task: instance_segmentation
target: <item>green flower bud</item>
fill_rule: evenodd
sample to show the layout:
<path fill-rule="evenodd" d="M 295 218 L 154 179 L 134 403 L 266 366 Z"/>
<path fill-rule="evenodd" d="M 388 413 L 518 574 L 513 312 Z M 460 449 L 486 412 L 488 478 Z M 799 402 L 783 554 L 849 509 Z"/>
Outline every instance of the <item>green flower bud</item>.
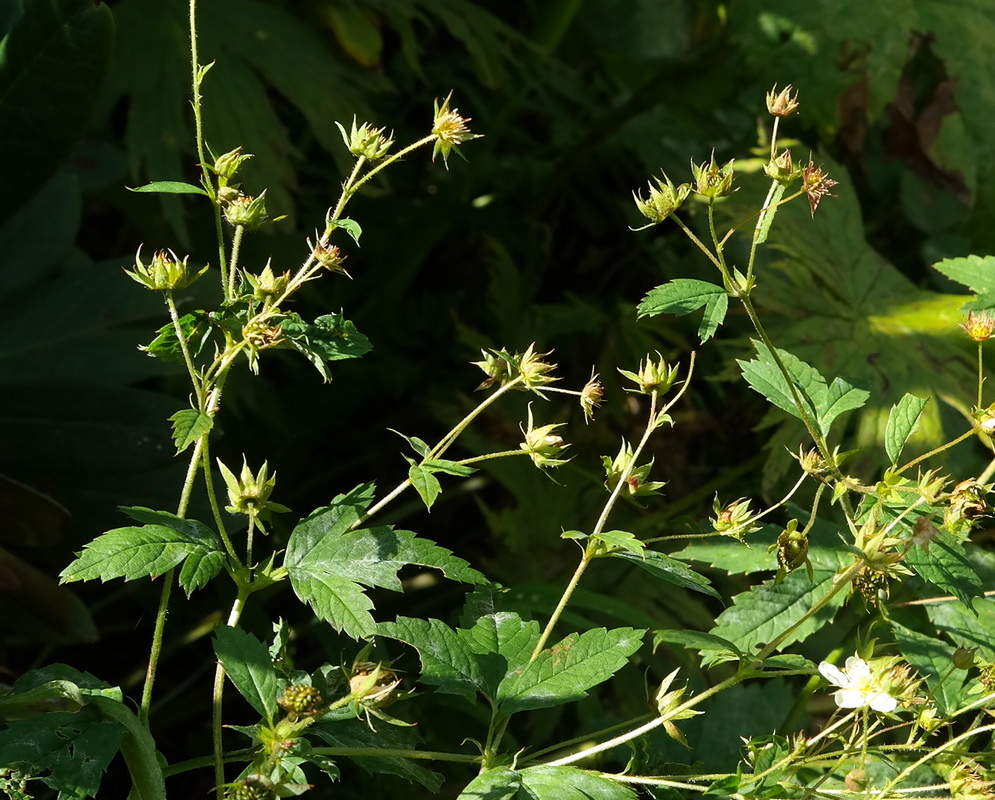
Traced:
<path fill-rule="evenodd" d="M 234 514 L 243 514 L 251 517 L 264 518 L 271 512 L 282 513 L 290 510 L 286 507 L 268 500 L 275 486 L 276 475 L 268 476 L 268 463 L 264 462 L 257 474 L 253 475 L 243 457 L 243 466 L 240 474 L 237 478 L 224 463 L 218 460 L 219 469 L 226 484 L 229 503 L 226 510 Z"/>
<path fill-rule="evenodd" d="M 567 463 L 568 459 L 562 459 L 558 457 L 570 446 L 557 434 L 553 433 L 557 428 L 562 427 L 563 423 L 553 424 L 535 427 L 530 404 L 528 414 L 528 428 L 522 430 L 526 440 L 519 447 L 530 456 L 536 466 L 542 468 L 552 468 Z"/>
<path fill-rule="evenodd" d="M 716 199 L 728 196 L 733 191 L 732 186 L 734 174 L 733 168 L 735 160 L 731 160 L 726 164 L 720 167 L 715 160 L 714 150 L 709 164 L 696 165 L 692 159 L 691 166 L 696 185 L 695 189 L 697 193 L 710 199 Z"/>
<path fill-rule="evenodd" d="M 669 367 L 658 351 L 659 359 L 655 364 L 648 355 L 645 360 L 640 362 L 638 373 L 619 369 L 619 373 L 640 386 L 638 390 L 626 390 L 649 394 L 656 392 L 663 394 L 669 390 L 677 378 L 679 366 Z"/>
<path fill-rule="evenodd" d="M 146 265 L 141 261 L 139 248 L 136 258 L 134 271 L 125 270 L 126 274 L 134 280 L 153 290 L 168 291 L 185 288 L 201 277 L 208 268 L 207 265 L 195 274 L 191 274 L 187 263 L 189 256 L 180 261 L 176 255 L 170 250 L 161 250 L 155 253 L 150 263 Z"/>
<path fill-rule="evenodd" d="M 978 647 L 969 647 L 959 646 L 953 654 L 952 659 L 953 666 L 957 669 L 966 671 L 972 668 L 975 662 L 975 657 Z"/>
<path fill-rule="evenodd" d="M 463 118 L 456 109 L 450 109 L 451 92 L 440 106 L 437 99 L 434 103 L 434 116 L 431 134 L 435 138 L 432 157 L 433 162 L 437 155 L 441 154 L 448 169 L 448 157 L 453 148 L 459 153 L 458 145 L 480 136 L 472 133 L 466 127 L 471 118 Z"/>
<path fill-rule="evenodd" d="M 387 154 L 393 144 L 392 136 L 385 135 L 383 129 L 371 127 L 367 122 L 356 128 L 356 119 L 354 115 L 349 135 L 339 121 L 335 123 L 341 133 L 344 143 L 352 154 L 370 161 L 379 160 Z"/>
<path fill-rule="evenodd" d="M 644 199 L 639 193 L 633 192 L 633 197 L 639 212 L 653 224 L 658 224 L 672 215 L 679 209 L 690 193 L 691 188 L 689 184 L 682 184 L 676 187 L 664 173 L 664 182 L 657 178 L 653 178 L 657 185 L 655 189 L 650 183 L 648 198 Z"/>
<path fill-rule="evenodd" d="M 245 162 L 253 158 L 253 154 L 241 154 L 241 146 L 218 157 L 211 168 L 218 175 L 221 186 L 227 187 L 230 181 L 237 173 Z"/>
<path fill-rule="evenodd" d="M 257 276 L 247 272 L 243 273 L 246 279 L 253 288 L 253 296 L 256 300 L 263 301 L 280 297 L 286 289 L 292 276 L 289 271 L 277 276 L 273 272 L 268 262 L 262 272 Z"/>
<path fill-rule="evenodd" d="M 234 226 L 240 226 L 248 230 L 256 230 L 269 220 L 265 202 L 265 190 L 256 198 L 246 195 L 240 195 L 226 205 L 223 212 L 226 220 Z"/>
<path fill-rule="evenodd" d="M 790 150 L 785 149 L 781 154 L 773 158 L 769 163 L 764 166 L 764 172 L 772 179 L 783 185 L 789 184 L 801 176 L 801 168 L 796 166 L 793 161 Z"/>

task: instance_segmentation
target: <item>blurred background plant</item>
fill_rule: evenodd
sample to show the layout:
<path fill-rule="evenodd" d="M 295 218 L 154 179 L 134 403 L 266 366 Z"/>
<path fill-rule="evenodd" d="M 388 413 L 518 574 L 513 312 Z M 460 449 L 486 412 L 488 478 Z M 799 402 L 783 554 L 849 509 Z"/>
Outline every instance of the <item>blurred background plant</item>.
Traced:
<path fill-rule="evenodd" d="M 483 138 L 445 171 L 413 159 L 356 197 L 351 214 L 367 228 L 390 232 L 347 251 L 350 280 L 323 281 L 301 295 L 299 313 L 308 318 L 343 308 L 374 345 L 375 353 L 338 371 L 331 392 L 302 360 L 274 355 L 244 392 L 235 373 L 216 453 L 225 461 L 277 464 L 283 504 L 304 512 L 365 479 L 400 480 L 407 470 L 390 427 L 431 441 L 469 409 L 481 347 L 554 349 L 561 373 L 580 386 L 595 365 L 611 398 L 590 426 L 575 407 L 570 431 L 573 459 L 551 484 L 521 460 L 499 461 L 439 499 L 429 519 L 417 499 L 392 514 L 513 587 L 511 601 L 521 613 L 550 612 L 575 556 L 558 532 L 582 526 L 602 502 L 600 462 L 642 423 L 615 370 L 657 350 L 675 362 L 697 346 L 697 316 L 636 321 L 634 307 L 650 287 L 676 277 L 711 279 L 709 264 L 669 225 L 639 235 L 630 191 L 662 168 L 676 181 L 689 180 L 688 152 L 699 162 L 754 151 L 757 162 L 736 162 L 743 198 L 767 156 L 757 100 L 776 82 L 801 88 L 806 104 L 789 132 L 796 160 L 823 163 L 840 184 L 813 222 L 801 203 L 781 211 L 755 298 L 772 310 L 771 337 L 822 370 L 870 380 L 873 400 L 851 423 L 847 442 L 879 450 L 886 412 L 904 392 L 935 396 L 910 448 L 925 452 L 968 410 L 958 398 L 973 397 L 972 345 L 956 331 L 965 297 L 927 266 L 942 258 L 995 250 L 995 133 L 987 120 L 995 98 L 995 9 L 983 2 L 797 3 L 792 0 L 549 0 L 543 3 L 484 0 L 211 0 L 200 18 L 202 61 L 218 60 L 207 80 L 206 126 L 217 153 L 241 145 L 256 156 L 242 172 L 247 192 L 268 186 L 268 209 L 289 218 L 245 242 L 244 264 L 303 260 L 301 241 L 336 194 L 348 157 L 334 120 L 392 125 L 402 141 L 420 135 L 428 121 L 425 99 L 453 92 Z M 0 505 L 6 512 L 0 579 L 2 618 L 0 668 L 14 675 L 48 660 L 66 661 L 127 688 L 138 683 L 157 592 L 144 584 L 59 588 L 50 580 L 95 533 L 122 524 L 118 504 L 169 508 L 184 467 L 172 455 L 166 418 L 181 406 L 182 375 L 139 352 L 162 323 L 158 305 L 121 273 L 141 241 L 154 249 L 179 241 L 192 252 L 211 253 L 214 232 L 175 199 L 127 192 L 150 179 L 194 179 L 184 0 L 120 0 L 104 6 L 61 0 L 52 6 L 74 20 L 70 39 L 55 44 L 67 67 L 21 27 L 20 50 L 6 43 L 0 73 L 17 69 L 19 53 L 42 52 L 65 92 L 47 118 L 38 116 L 39 88 L 19 85 L 1 96 L 0 298 L 6 323 L 0 335 Z M 721 380 L 748 348 L 746 319 L 732 320 L 698 362 L 699 379 L 673 412 L 678 426 L 656 443 L 654 476 L 667 482 L 664 502 L 651 498 L 625 528 L 647 536 L 666 536 L 680 514 L 705 519 L 717 491 L 724 500 L 778 491 L 797 428 L 741 383 Z M 572 624 L 708 628 L 718 609 L 677 589 L 661 597 L 638 572 L 621 564 L 594 574 L 571 606 Z M 208 724 L 207 697 L 170 703 L 213 667 L 207 633 L 223 601 L 208 593 L 174 612 L 176 639 L 162 669 L 158 740 Z M 301 662 L 340 658 L 343 644 L 275 592 L 266 609 L 297 626 Z M 487 444 L 514 443 L 525 399 L 488 418 Z M 716 713 L 715 770 L 739 751 L 736 717 Z M 36 4 L 14 0 L 0 6 L 0 20 L 9 30 Z M 949 468 L 971 475 L 981 455 L 967 447 L 950 454 Z M 405 613 L 446 617 L 451 608 L 420 605 L 418 592 L 404 597 Z M 736 194 L 719 208 L 733 222 L 745 208 Z M 605 712 L 590 702 L 579 706 L 592 730 Z M 376 600 L 383 618 L 392 618 L 396 596 Z M 543 725 L 571 724 L 550 710 Z"/>

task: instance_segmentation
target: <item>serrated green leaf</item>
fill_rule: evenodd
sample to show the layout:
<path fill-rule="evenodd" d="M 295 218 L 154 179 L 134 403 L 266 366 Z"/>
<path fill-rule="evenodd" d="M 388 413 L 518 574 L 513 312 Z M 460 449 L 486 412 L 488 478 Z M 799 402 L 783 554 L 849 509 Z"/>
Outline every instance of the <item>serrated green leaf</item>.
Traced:
<path fill-rule="evenodd" d="M 750 361 L 737 360 L 749 385 L 775 406 L 800 419 L 801 415 L 795 403 L 789 387 L 767 347 L 761 342 L 752 340 L 758 356 Z M 794 384 L 809 416 L 814 421 L 816 417 L 815 402 L 828 391 L 824 378 L 812 367 L 786 351 L 776 349 Z"/>
<path fill-rule="evenodd" d="M 67 798 L 93 796 L 98 795 L 102 774 L 117 753 L 125 736 L 125 729 L 117 723 L 102 720 L 95 709 L 85 709 L 80 713 L 55 713 L 36 718 L 11 722 L 0 733 L 0 765 L 31 764 L 32 775 L 41 776 L 47 785 Z"/>
<path fill-rule="evenodd" d="M 816 670 L 816 665 L 812 661 L 798 654 L 787 653 L 768 656 L 762 663 L 763 670 L 768 673 L 774 670 L 779 671 Z"/>
<path fill-rule="evenodd" d="M 609 557 L 624 559 L 657 577 L 663 580 L 686 589 L 706 594 L 721 601 L 721 597 L 711 585 L 708 579 L 694 571 L 681 561 L 659 552 L 651 550 L 645 550 L 638 554 L 624 550 L 616 550 L 609 554 Z"/>
<path fill-rule="evenodd" d="M 68 680 L 53 680 L 23 691 L 17 691 L 17 688 L 0 696 L 0 720 L 8 721 L 31 718 L 44 714 L 60 712 L 76 713 L 83 707 L 85 701 L 78 687 Z"/>
<path fill-rule="evenodd" d="M 639 316 L 653 316 L 664 313 L 682 316 L 704 307 L 705 311 L 698 329 L 699 336 L 702 343 L 711 338 L 724 319 L 728 309 L 728 294 L 723 288 L 707 282 L 690 279 L 676 279 L 651 290 L 639 305 L 638 310 Z"/>
<path fill-rule="evenodd" d="M 731 642 L 746 655 L 754 654 L 756 646 L 772 641 L 804 618 L 810 611 L 833 587 L 837 571 L 850 556 L 827 550 L 818 561 L 811 552 L 814 579 L 810 580 L 806 570 L 799 569 L 789 573 L 779 585 L 771 580 L 733 597 L 733 604 L 720 614 L 711 633 Z M 827 603 L 795 629 L 781 645 L 782 648 L 804 639 L 829 622 L 845 601 L 845 592 L 837 592 Z M 712 661 L 707 656 L 703 663 Z"/>
<path fill-rule="evenodd" d="M 827 385 L 825 378 L 814 368 L 787 351 L 777 348 L 776 352 L 785 368 L 809 417 L 824 436 L 828 434 L 833 421 L 844 412 L 862 407 L 870 396 L 868 389 L 854 385 L 839 377 L 835 378 L 832 385 Z M 789 386 L 768 348 L 761 342 L 753 340 L 758 356 L 749 362 L 738 360 L 744 376 L 751 387 L 779 408 L 800 419 L 802 415 L 795 403 Z"/>
<path fill-rule="evenodd" d="M 172 529 L 191 542 L 206 547 L 220 550 L 222 545 L 219 537 L 213 530 L 203 523 L 195 519 L 182 518 L 170 512 L 158 511 L 139 506 L 131 507 L 122 506 L 118 509 L 130 518 L 147 525 L 161 525 Z"/>
<path fill-rule="evenodd" d="M 538 622 L 532 620 L 524 620 L 517 614 L 510 612 L 495 612 L 479 618 L 470 630 L 459 630 L 458 634 L 478 656 L 484 683 L 481 691 L 491 699 L 496 698 L 499 685 L 505 677 L 518 671 L 526 666 L 539 639 L 540 633 Z"/>
<path fill-rule="evenodd" d="M 187 556 L 204 546 L 192 542 L 172 528 L 158 525 L 146 525 L 142 527 L 127 527 L 108 531 L 87 545 L 75 560 L 62 571 L 60 578 L 62 582 L 99 579 L 103 581 L 119 578 L 130 580 L 145 577 L 157 577 L 181 563 Z"/>
<path fill-rule="evenodd" d="M 219 550 L 195 550 L 186 557 L 181 567 L 178 578 L 179 583 L 188 597 L 195 591 L 203 587 L 219 574 L 226 561 L 226 554 Z"/>
<path fill-rule="evenodd" d="M 184 409 L 174 414 L 169 418 L 173 423 L 173 430 L 172 437 L 176 447 L 177 454 L 181 453 L 203 436 L 209 433 L 213 426 L 213 418 L 197 409 Z"/>
<path fill-rule="evenodd" d="M 687 648 L 699 651 L 708 650 L 724 651 L 737 658 L 741 658 L 745 655 L 732 642 L 710 633 L 688 630 L 661 630 L 654 633 L 654 649 L 662 642 L 681 645 Z"/>
<path fill-rule="evenodd" d="M 467 477 L 477 472 L 476 468 L 464 465 L 454 461 L 443 459 L 437 459 L 424 462 L 421 466 L 425 469 L 431 472 L 440 472 L 459 477 Z"/>
<path fill-rule="evenodd" d="M 155 338 L 148 345 L 138 348 L 148 355 L 169 362 L 183 363 L 184 359 L 183 351 L 176 333 L 176 326 L 171 322 L 160 327 Z M 203 311 L 196 311 L 181 316 L 179 321 L 184 338 L 192 355 L 197 356 L 202 349 L 210 334 L 209 316 Z"/>
<path fill-rule="evenodd" d="M 337 497 L 331 507 L 319 509 L 296 527 L 290 537 L 285 562 L 294 591 L 323 619 L 354 638 L 367 638 L 375 633 L 376 627 L 370 612 L 372 605 L 363 588 L 376 586 L 396 591 L 403 589 L 396 572 L 408 563 L 440 569 L 448 578 L 473 584 L 488 584 L 484 576 L 447 550 L 408 531 L 395 531 L 386 526 L 368 529 L 351 530 L 372 499 L 373 485 L 365 483 L 346 495 Z"/>
<path fill-rule="evenodd" d="M 927 614 L 937 630 L 945 634 L 951 642 L 967 647 L 978 647 L 979 656 L 988 661 L 995 661 L 995 641 L 992 636 L 992 632 L 995 628 L 995 601 L 986 599 L 974 599 L 969 605 L 958 601 L 930 604 L 926 606 Z"/>
<path fill-rule="evenodd" d="M 138 193 L 184 194 L 193 194 L 207 196 L 207 192 L 201 187 L 183 182 L 177 181 L 155 181 L 139 187 L 125 187 L 130 191 Z"/>
<path fill-rule="evenodd" d="M 671 554 L 673 558 L 701 562 L 725 571 L 729 574 L 749 574 L 760 571 L 777 569 L 776 553 L 768 552 L 769 545 L 775 542 L 780 531 L 773 526 L 765 525 L 762 530 L 750 535 L 747 543 L 731 537 L 719 537 L 690 543 L 681 550 Z"/>
<path fill-rule="evenodd" d="M 625 784 L 612 780 L 601 773 L 590 772 L 569 766 L 551 766 L 544 765 L 524 769 L 519 772 L 523 789 L 530 800 L 591 800 L 635 800 L 637 796 L 634 790 Z"/>
<path fill-rule="evenodd" d="M 946 259 L 934 264 L 933 268 L 955 281 L 969 287 L 975 293 L 985 295 L 995 294 L 995 256 L 984 256 L 970 255 L 965 257 Z"/>
<path fill-rule="evenodd" d="M 897 404 L 893 405 L 889 414 L 885 434 L 885 449 L 892 465 L 896 464 L 901 452 L 909 438 L 917 429 L 920 416 L 929 399 L 906 393 Z"/>
<path fill-rule="evenodd" d="M 953 536 L 947 532 L 941 531 L 939 536 L 930 541 L 928 548 L 912 547 L 906 555 L 905 563 L 922 578 L 946 592 L 954 595 L 963 603 L 970 605 L 972 598 L 983 595 L 982 582 L 966 557 L 963 545 Z"/>
<path fill-rule="evenodd" d="M 365 748 L 369 753 L 380 749 L 387 753 L 400 750 L 416 750 L 419 744 L 417 731 L 405 727 L 378 725 L 374 729 L 364 720 L 341 720 L 333 723 L 319 722 L 308 729 L 308 734 L 315 734 L 331 747 Z M 422 767 L 415 760 L 386 755 L 354 756 L 349 758 L 370 774 L 386 774 L 395 775 L 411 782 L 416 782 L 434 794 L 440 790 L 444 781 L 443 776 Z"/>
<path fill-rule="evenodd" d="M 823 435 L 827 435 L 834 420 L 844 413 L 861 408 L 865 405 L 870 396 L 869 390 L 863 386 L 857 386 L 840 377 L 836 377 L 830 386 L 826 398 L 816 403 L 817 423 Z"/>
<path fill-rule="evenodd" d="M 525 710 L 549 707 L 577 700 L 586 696 L 586 690 L 606 680 L 625 665 L 630 657 L 641 645 L 644 631 L 628 628 L 609 630 L 598 628 L 579 634 L 570 634 L 555 645 L 541 652 L 536 659 L 504 679 L 499 686 L 497 699 L 503 711 L 510 714 Z"/>
<path fill-rule="evenodd" d="M 424 503 L 429 511 L 441 491 L 441 486 L 439 482 L 430 471 L 414 463 L 409 469 L 408 477 L 412 485 Z"/>
<path fill-rule="evenodd" d="M 891 627 L 902 653 L 911 665 L 925 680 L 926 684 L 936 701 L 940 715 L 945 717 L 962 705 L 964 696 L 964 684 L 967 673 L 961 670 L 950 670 L 952 656 L 955 648 L 947 643 L 906 627 L 892 620 Z"/>
<path fill-rule="evenodd" d="M 435 686 L 440 693 L 457 695 L 472 701 L 477 691 L 485 691 L 486 685 L 479 657 L 458 633 L 437 619 L 398 618 L 395 622 L 384 622 L 377 625 L 376 634 L 406 642 L 417 650 L 421 659 L 422 671 L 419 681 L 425 684 Z"/>
<path fill-rule="evenodd" d="M 633 534 L 626 531 L 613 530 L 613 531 L 602 532 L 591 537 L 592 538 L 606 543 L 614 547 L 642 557 L 646 549 L 646 545 Z"/>
<path fill-rule="evenodd" d="M 275 349 L 290 349 L 298 351 L 312 363 L 327 382 L 332 379 L 326 362 L 360 357 L 371 350 L 372 346 L 368 339 L 356 329 L 355 325 L 338 314 L 331 314 L 318 317 L 313 324 L 307 323 L 297 314 L 291 313 L 279 324 L 284 337 Z"/>
<path fill-rule="evenodd" d="M 278 678 L 266 645 L 242 629 L 219 625 L 215 630 L 214 650 L 227 675 L 239 692 L 270 725 L 278 712 L 277 696 L 279 692 Z"/>
<path fill-rule="evenodd" d="M 519 773 L 507 767 L 498 767 L 486 771 L 476 776 L 462 791 L 457 800 L 511 800 L 516 797 L 521 787 L 521 778 Z"/>

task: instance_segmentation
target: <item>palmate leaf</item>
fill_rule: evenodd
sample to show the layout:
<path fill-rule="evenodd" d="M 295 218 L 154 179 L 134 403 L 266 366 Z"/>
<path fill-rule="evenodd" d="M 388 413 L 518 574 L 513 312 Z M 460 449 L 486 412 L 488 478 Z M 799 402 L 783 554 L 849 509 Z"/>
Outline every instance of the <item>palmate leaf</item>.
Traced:
<path fill-rule="evenodd" d="M 108 6 L 82 0 L 51 0 L 50 2 L 17 4 L 13 8 L 23 7 L 23 13 L 16 15 L 11 29 L 0 42 L 0 169 L 0 221 L 6 220 L 25 201 L 41 189 L 60 167 L 85 129 L 109 63 L 114 41 L 114 21 Z"/>
<path fill-rule="evenodd" d="M 991 635 L 995 628 L 995 602 L 987 598 L 976 598 L 968 605 L 958 601 L 930 604 L 926 606 L 927 613 L 935 628 L 946 635 L 950 641 L 966 647 L 977 647 L 979 657 L 989 661 L 995 661 L 995 638 Z"/>
<path fill-rule="evenodd" d="M 974 254 L 966 257 L 946 259 L 934 264 L 933 268 L 960 284 L 965 285 L 978 295 L 990 296 L 995 294 L 995 256 L 980 257 Z"/>
<path fill-rule="evenodd" d="M 481 585 L 489 583 L 484 576 L 447 550 L 408 531 L 396 531 L 387 526 L 351 530 L 373 497 L 373 484 L 363 484 L 347 494 L 335 498 L 331 506 L 317 510 L 295 528 L 289 539 L 285 563 L 292 585 L 299 598 L 310 605 L 318 616 L 353 638 L 367 638 L 377 631 L 371 612 L 372 603 L 365 594 L 365 587 L 375 586 L 397 591 L 403 589 L 396 572 L 409 563 L 440 569 L 450 579 Z"/>

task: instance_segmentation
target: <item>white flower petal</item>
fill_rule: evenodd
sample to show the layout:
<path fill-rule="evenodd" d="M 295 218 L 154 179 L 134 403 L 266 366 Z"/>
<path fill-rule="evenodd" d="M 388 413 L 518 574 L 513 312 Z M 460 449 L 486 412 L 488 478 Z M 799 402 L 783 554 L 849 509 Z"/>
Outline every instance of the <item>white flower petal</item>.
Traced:
<path fill-rule="evenodd" d="M 845 674 L 835 666 L 824 661 L 820 663 L 818 668 L 821 675 L 827 680 L 834 685 L 840 686 L 844 686 L 848 684 L 847 678 Z"/>
<path fill-rule="evenodd" d="M 835 693 L 834 696 L 837 706 L 841 708 L 859 708 L 866 705 L 866 694 L 854 689 L 841 689 Z"/>
<path fill-rule="evenodd" d="M 898 702 L 895 698 L 888 694 L 883 692 L 879 692 L 872 695 L 869 699 L 869 705 L 873 710 L 884 713 L 889 713 L 895 710 L 898 706 Z"/>
<path fill-rule="evenodd" d="M 859 681 L 869 679 L 871 672 L 868 663 L 859 657 L 853 656 L 846 659 L 845 670 L 852 684 Z"/>

